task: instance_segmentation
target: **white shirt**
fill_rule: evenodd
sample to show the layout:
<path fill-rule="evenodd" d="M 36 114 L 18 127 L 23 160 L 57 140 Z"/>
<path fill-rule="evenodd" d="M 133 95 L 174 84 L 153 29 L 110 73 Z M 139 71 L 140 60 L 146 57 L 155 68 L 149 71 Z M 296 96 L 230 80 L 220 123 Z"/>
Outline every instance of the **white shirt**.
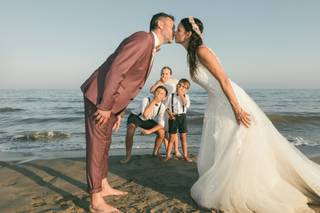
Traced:
<path fill-rule="evenodd" d="M 152 31 L 151 32 L 154 38 L 154 48 L 152 54 L 151 62 L 149 66 L 148 70 L 150 70 L 153 64 L 154 58 L 156 51 L 156 46 L 160 45 L 160 41 L 157 35 Z"/>
<path fill-rule="evenodd" d="M 153 107 L 152 113 L 150 114 L 148 118 L 144 118 L 144 116 L 142 115 L 146 108 L 149 104 L 149 100 L 148 97 L 144 97 L 142 101 L 140 107 L 133 111 L 131 112 L 134 114 L 139 116 L 142 120 L 146 120 L 150 119 L 155 120 L 157 119 L 157 123 L 163 126 L 164 127 L 165 125 L 164 116 L 166 108 L 164 104 L 161 102 L 157 104 Z M 150 101 L 152 100 L 150 97 Z"/>
<path fill-rule="evenodd" d="M 160 44 L 160 41 L 157 35 L 156 36 L 156 32 L 155 34 L 152 30 L 151 33 L 153 34 L 155 42 L 154 44 L 154 48 Z"/>
<path fill-rule="evenodd" d="M 173 93 L 169 95 L 168 100 L 166 105 L 167 107 L 165 108 L 169 108 L 169 110 L 175 114 L 182 114 L 187 112 L 187 108 L 191 107 L 190 106 L 190 100 L 188 94 L 185 95 L 187 103 L 184 106 L 181 99 L 176 93 Z"/>
<path fill-rule="evenodd" d="M 172 79 L 172 78 L 167 81 L 168 82 L 158 84 L 158 86 L 163 86 L 167 89 L 168 93 L 167 93 L 168 95 L 164 102 L 167 107 L 168 103 L 168 102 L 170 94 L 175 93 L 176 91 L 176 85 L 178 84 L 178 80 L 176 79 Z"/>
<path fill-rule="evenodd" d="M 176 79 L 171 79 L 173 78 L 169 79 L 167 82 L 160 84 L 160 85 L 164 86 L 167 90 L 169 95 L 170 94 L 177 92 L 176 91 L 176 85 L 178 84 L 178 80 Z"/>

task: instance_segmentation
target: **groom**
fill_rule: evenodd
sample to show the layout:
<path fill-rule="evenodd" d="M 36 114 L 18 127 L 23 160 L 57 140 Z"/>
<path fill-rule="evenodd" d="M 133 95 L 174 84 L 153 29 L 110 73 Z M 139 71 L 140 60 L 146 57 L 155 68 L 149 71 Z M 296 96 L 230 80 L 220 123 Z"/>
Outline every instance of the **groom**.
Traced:
<path fill-rule="evenodd" d="M 155 52 L 162 44 L 169 43 L 173 40 L 174 32 L 174 17 L 165 13 L 158 13 L 153 16 L 150 23 L 150 32 L 137 32 L 122 41 L 115 51 L 107 59 L 82 85 L 81 89 L 84 94 L 85 122 L 86 138 L 87 182 L 90 195 L 90 211 L 118 211 L 115 208 L 105 203 L 103 197 L 109 195 L 124 195 L 128 193 L 114 189 L 110 186 L 107 180 L 108 168 L 108 154 L 111 142 L 112 134 L 112 130 L 117 131 L 120 125 L 121 119 L 121 114 L 125 109 L 129 103 L 137 94 L 144 85 L 152 66 Z"/>

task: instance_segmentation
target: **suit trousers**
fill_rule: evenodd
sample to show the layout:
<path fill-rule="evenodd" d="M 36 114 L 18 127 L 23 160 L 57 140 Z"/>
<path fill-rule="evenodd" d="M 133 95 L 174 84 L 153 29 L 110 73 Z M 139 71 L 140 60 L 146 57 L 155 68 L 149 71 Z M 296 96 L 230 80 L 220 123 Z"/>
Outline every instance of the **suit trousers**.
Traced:
<path fill-rule="evenodd" d="M 114 124 L 116 120 L 116 116 L 112 113 L 109 120 L 105 125 L 101 126 L 96 123 L 94 114 L 97 110 L 97 107 L 90 101 L 84 96 L 85 121 L 86 143 L 86 172 L 88 188 L 89 193 L 96 193 L 101 191 L 102 189 L 101 183 L 102 179 L 107 177 L 109 167 L 108 163 L 109 153 L 109 149 L 111 144 L 112 138 L 112 129 Z"/>

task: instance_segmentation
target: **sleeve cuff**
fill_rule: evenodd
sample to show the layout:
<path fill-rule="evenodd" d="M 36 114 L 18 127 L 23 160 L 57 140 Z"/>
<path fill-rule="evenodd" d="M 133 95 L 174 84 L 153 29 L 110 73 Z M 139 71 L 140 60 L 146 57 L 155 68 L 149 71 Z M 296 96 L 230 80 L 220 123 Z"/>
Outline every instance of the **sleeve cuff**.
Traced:
<path fill-rule="evenodd" d="M 106 105 L 98 104 L 97 107 L 99 110 L 107 111 L 111 111 L 112 109 L 112 105 Z"/>

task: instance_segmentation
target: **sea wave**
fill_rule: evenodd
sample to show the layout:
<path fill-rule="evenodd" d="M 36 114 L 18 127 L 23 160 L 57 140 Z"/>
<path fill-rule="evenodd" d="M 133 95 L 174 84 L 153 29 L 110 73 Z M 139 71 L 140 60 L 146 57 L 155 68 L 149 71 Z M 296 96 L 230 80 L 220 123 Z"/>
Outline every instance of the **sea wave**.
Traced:
<path fill-rule="evenodd" d="M 15 135 L 10 139 L 13 141 L 48 141 L 57 140 L 66 139 L 71 137 L 71 134 L 69 133 L 58 131 L 43 131 L 41 132 L 36 131 L 32 132 L 23 132 Z"/>
<path fill-rule="evenodd" d="M 289 135 L 288 137 L 287 135 L 287 140 L 289 141 L 296 146 L 309 146 L 313 147 L 315 146 L 319 146 L 319 144 L 313 141 L 307 140 L 302 137 L 294 137 Z"/>
<path fill-rule="evenodd" d="M 320 116 L 317 115 L 313 113 L 311 114 L 304 114 L 306 115 L 300 114 L 268 114 L 269 119 L 273 122 L 277 124 L 277 123 L 281 123 L 300 124 L 320 124 Z"/>
<path fill-rule="evenodd" d="M 23 111 L 23 109 L 18 108 L 4 107 L 2 108 L 0 108 L 0 113 L 15 112 L 19 111 Z"/>
<path fill-rule="evenodd" d="M 75 111 L 74 114 L 79 115 L 84 115 L 84 110 L 79 110 L 81 111 Z"/>
<path fill-rule="evenodd" d="M 62 118 L 26 118 L 18 121 L 21 123 L 27 124 L 36 123 L 40 123 L 57 122 L 71 122 L 80 121 L 85 118 L 82 117 L 66 117 Z"/>
<path fill-rule="evenodd" d="M 61 110 L 68 110 L 76 108 L 73 106 L 59 106 L 61 107 L 57 107 L 54 109 Z"/>
<path fill-rule="evenodd" d="M 203 123 L 204 116 L 202 115 L 198 115 L 200 116 L 187 116 L 188 126 L 189 124 L 194 126 L 195 125 L 202 125 Z"/>
<path fill-rule="evenodd" d="M 23 97 L 21 98 L 20 99 L 21 101 L 26 102 L 38 102 L 43 101 L 45 100 L 39 97 L 37 98 L 27 98 Z M 19 101 L 19 98 L 17 98 L 18 99 Z"/>
<path fill-rule="evenodd" d="M 306 124 L 306 125 L 310 124 L 311 125 L 320 125 L 320 116 L 319 116 L 314 113 L 310 114 L 269 114 L 267 115 L 270 120 L 276 125 L 292 125 L 297 124 L 302 125 Z M 188 124 L 193 125 L 201 125 L 203 122 L 204 116 L 200 114 L 202 113 L 197 112 L 193 112 L 191 115 L 187 114 Z"/>

